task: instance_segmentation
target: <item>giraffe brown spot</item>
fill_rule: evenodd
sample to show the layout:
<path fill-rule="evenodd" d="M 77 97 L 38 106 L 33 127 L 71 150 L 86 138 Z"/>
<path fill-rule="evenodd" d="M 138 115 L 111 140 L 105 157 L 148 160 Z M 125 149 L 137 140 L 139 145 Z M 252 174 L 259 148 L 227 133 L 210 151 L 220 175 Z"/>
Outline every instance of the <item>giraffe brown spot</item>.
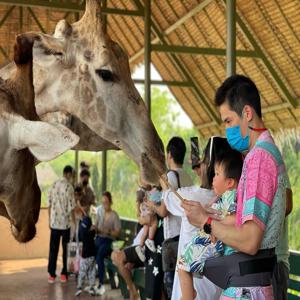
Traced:
<path fill-rule="evenodd" d="M 97 89 L 96 84 L 94 79 L 91 80 L 91 85 L 94 93 L 98 92 L 97 91 Z"/>
<path fill-rule="evenodd" d="M 61 82 L 66 83 L 68 80 L 69 82 L 69 77 L 68 73 L 64 73 L 66 74 L 63 74 L 61 78 Z"/>
<path fill-rule="evenodd" d="M 79 98 L 79 86 L 76 86 L 75 88 L 74 95 L 76 98 Z"/>
<path fill-rule="evenodd" d="M 93 56 L 91 51 L 89 50 L 85 50 L 83 56 L 84 54 L 84 58 L 88 61 L 91 61 Z"/>
<path fill-rule="evenodd" d="M 81 90 L 80 94 L 82 101 L 83 99 L 83 102 L 87 104 L 91 102 L 93 98 L 93 95 L 89 87 L 89 86 L 86 85 L 81 88 Z"/>
<path fill-rule="evenodd" d="M 95 122 L 97 119 L 97 117 L 96 106 L 93 106 L 89 108 L 88 111 L 88 116 L 91 120 L 91 121 Z"/>
<path fill-rule="evenodd" d="M 79 35 L 77 30 L 74 30 L 72 34 L 72 36 L 73 38 L 77 39 Z"/>
<path fill-rule="evenodd" d="M 81 46 L 82 47 L 84 48 L 87 47 L 88 43 L 88 40 L 85 38 L 83 38 L 83 40 L 82 38 L 80 42 Z"/>
<path fill-rule="evenodd" d="M 89 82 L 91 78 L 91 74 L 89 72 L 85 72 L 84 76 L 83 77 L 84 80 L 88 82 Z"/>
<path fill-rule="evenodd" d="M 71 75 L 71 81 L 74 81 L 75 80 L 77 75 L 76 72 L 72 72 Z"/>

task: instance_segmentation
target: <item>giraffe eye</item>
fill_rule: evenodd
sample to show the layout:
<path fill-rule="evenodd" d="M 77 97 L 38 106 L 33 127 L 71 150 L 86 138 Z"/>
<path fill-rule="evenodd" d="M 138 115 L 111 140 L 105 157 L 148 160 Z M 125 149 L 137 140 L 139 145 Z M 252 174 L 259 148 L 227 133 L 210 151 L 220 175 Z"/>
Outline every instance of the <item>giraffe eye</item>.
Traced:
<path fill-rule="evenodd" d="M 105 69 L 97 69 L 96 72 L 97 75 L 103 79 L 103 81 L 109 82 L 114 81 L 114 77 L 113 73 L 109 70 Z"/>

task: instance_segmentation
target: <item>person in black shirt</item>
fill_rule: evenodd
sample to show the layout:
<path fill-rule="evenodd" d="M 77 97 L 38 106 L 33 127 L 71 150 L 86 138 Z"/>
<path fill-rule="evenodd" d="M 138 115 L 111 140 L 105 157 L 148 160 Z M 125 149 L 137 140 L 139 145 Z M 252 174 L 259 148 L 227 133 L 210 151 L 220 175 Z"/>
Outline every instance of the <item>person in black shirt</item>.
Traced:
<path fill-rule="evenodd" d="M 87 276 L 89 281 L 89 286 L 88 291 L 90 295 L 95 295 L 96 293 L 94 288 L 96 275 L 96 270 L 95 249 L 94 242 L 95 232 L 92 228 L 92 222 L 90 217 L 82 210 L 83 217 L 79 224 L 79 232 L 78 230 L 79 239 L 82 243 L 82 257 L 80 261 L 80 266 L 78 278 L 77 290 L 75 294 L 78 297 L 82 292 L 83 279 Z"/>

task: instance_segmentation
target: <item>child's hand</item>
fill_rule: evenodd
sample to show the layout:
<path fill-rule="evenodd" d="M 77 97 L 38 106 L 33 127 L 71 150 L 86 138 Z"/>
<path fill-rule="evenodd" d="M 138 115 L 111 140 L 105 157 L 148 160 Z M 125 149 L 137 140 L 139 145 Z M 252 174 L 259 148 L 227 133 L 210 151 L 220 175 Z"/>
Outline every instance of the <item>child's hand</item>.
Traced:
<path fill-rule="evenodd" d="M 93 231 L 91 230 L 96 230 L 96 226 L 95 225 L 91 225 L 90 230 Z"/>
<path fill-rule="evenodd" d="M 145 196 L 144 201 L 145 204 L 148 209 L 153 210 L 154 210 L 154 207 L 155 205 L 153 201 L 149 200 L 147 196 Z"/>

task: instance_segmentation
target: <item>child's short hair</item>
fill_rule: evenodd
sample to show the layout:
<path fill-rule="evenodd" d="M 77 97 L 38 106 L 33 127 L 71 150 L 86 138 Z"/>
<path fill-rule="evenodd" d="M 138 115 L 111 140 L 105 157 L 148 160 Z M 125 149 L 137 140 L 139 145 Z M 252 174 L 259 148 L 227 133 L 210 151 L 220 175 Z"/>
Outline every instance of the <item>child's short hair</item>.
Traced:
<path fill-rule="evenodd" d="M 243 164 L 243 158 L 241 153 L 233 149 L 232 150 L 226 153 L 224 153 L 220 156 L 216 158 L 215 163 L 215 165 L 222 165 L 224 169 L 224 174 L 226 178 L 230 178 L 235 180 L 238 182 L 241 176 Z"/>

